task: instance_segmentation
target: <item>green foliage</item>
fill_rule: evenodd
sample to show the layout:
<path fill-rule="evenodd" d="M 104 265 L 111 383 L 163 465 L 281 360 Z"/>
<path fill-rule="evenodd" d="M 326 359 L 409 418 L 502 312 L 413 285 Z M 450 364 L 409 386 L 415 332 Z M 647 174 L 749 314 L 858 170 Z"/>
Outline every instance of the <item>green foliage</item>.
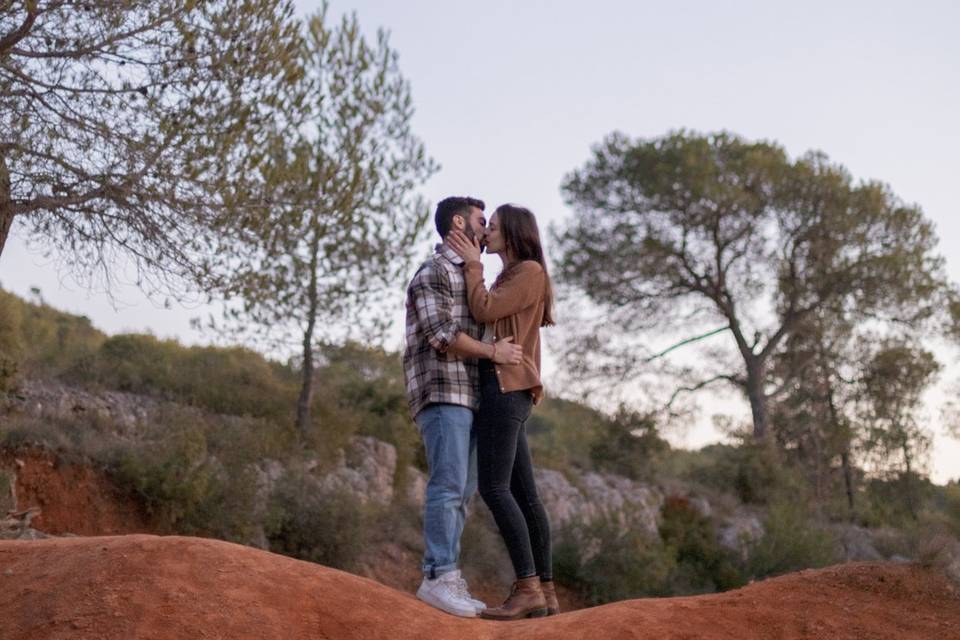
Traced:
<path fill-rule="evenodd" d="M 636 480 L 653 480 L 658 478 L 663 459 L 670 454 L 670 445 L 659 436 L 656 424 L 652 416 L 639 414 L 622 407 L 616 416 L 605 425 L 605 431 L 597 436 L 590 448 L 590 457 L 594 468 L 600 469 Z"/>
<path fill-rule="evenodd" d="M 714 366 L 685 368 L 677 390 L 695 391 L 713 383 L 728 384 L 745 395 L 751 405 L 755 438 L 764 439 L 769 433 L 769 392 L 790 381 L 771 361 L 787 350 L 787 338 L 814 314 L 826 314 L 854 329 L 886 329 L 918 335 L 943 332 L 949 306 L 957 300 L 957 291 L 946 275 L 933 226 L 918 207 L 906 205 L 885 185 L 878 182 L 855 182 L 848 171 L 819 152 L 810 152 L 792 161 L 779 143 L 749 141 L 727 132 L 704 135 L 680 130 L 654 139 L 633 139 L 616 132 L 594 147 L 590 161 L 567 177 L 562 189 L 576 213 L 567 227 L 558 233 L 557 281 L 597 306 L 594 322 L 576 324 L 580 332 L 570 338 L 565 359 L 583 375 L 593 372 L 611 381 L 629 379 L 680 346 L 723 333 L 727 347 L 701 350 Z M 659 353 L 650 353 L 650 334 L 676 333 L 677 344 Z"/>
<path fill-rule="evenodd" d="M 83 462 L 92 459 L 103 462 L 109 458 L 108 452 L 118 441 L 118 428 L 115 422 L 108 417 L 95 413 L 78 414 L 68 417 L 39 417 L 14 413 L 9 415 L 4 415 L 0 421 L 0 448 L 13 449 L 24 447 L 38 447 L 56 451 L 60 459 L 69 462 Z"/>
<path fill-rule="evenodd" d="M 729 552 L 719 546 L 714 526 L 710 518 L 702 515 L 686 499 L 675 497 L 666 500 L 662 508 L 658 536 L 649 536 L 634 513 L 604 514 L 590 522 L 574 524 L 563 530 L 555 546 L 555 567 L 558 581 L 576 590 L 592 605 L 641 597 L 706 593 L 738 587 L 745 583 L 745 579 Z"/>
<path fill-rule="evenodd" d="M 782 499 L 769 505 L 763 524 L 765 535 L 750 548 L 748 564 L 748 574 L 758 579 L 808 568 L 822 567 L 837 561 L 835 540 L 829 531 L 819 526 L 807 510 L 802 501 Z"/>
<path fill-rule="evenodd" d="M 22 356 L 22 305 L 17 298 L 5 292 L 0 289 L 0 392 L 11 390 L 15 385 L 17 377 L 19 360 Z"/>
<path fill-rule="evenodd" d="M 162 525 L 180 533 L 210 535 L 224 539 L 245 542 L 250 540 L 256 522 L 251 507 L 256 489 L 256 479 L 252 466 L 260 451 L 245 449 L 229 449 L 224 452 L 214 450 L 208 438 L 216 421 L 195 411 L 170 409 L 164 412 L 150 427 L 150 432 L 134 443 L 119 442 L 104 455 L 112 476 L 122 486 L 130 488 L 142 501 L 148 510 Z"/>
<path fill-rule="evenodd" d="M 253 351 L 239 347 L 185 347 L 172 340 L 161 340 L 149 335 L 126 334 L 109 337 L 95 354 L 81 362 L 71 373 L 74 379 L 99 384 L 107 388 L 142 394 L 161 395 L 185 404 L 201 407 L 217 413 L 254 416 L 280 420 L 291 415 L 296 394 L 292 373 L 284 371 Z"/>
<path fill-rule="evenodd" d="M 315 477 L 306 472 L 293 470 L 284 475 L 278 483 L 270 500 L 272 510 L 266 529 L 271 551 L 345 570 L 353 569 L 368 545 L 377 521 L 377 510 L 362 504 L 350 492 L 319 489 Z"/>
<path fill-rule="evenodd" d="M 688 466 L 685 477 L 707 487 L 723 487 L 733 491 L 740 501 L 749 504 L 767 504 L 777 496 L 794 491 L 801 493 L 805 491 L 802 479 L 792 468 L 784 466 L 778 454 L 764 443 L 756 443 L 747 437 L 738 445 L 719 444 L 706 446 L 698 452 L 696 462 Z"/>
<path fill-rule="evenodd" d="M 590 469 L 593 464 L 591 449 L 594 444 L 604 437 L 609 427 L 610 419 L 599 412 L 579 403 L 547 396 L 544 402 L 535 408 L 526 425 L 527 434 L 538 465 L 562 470 L 569 469 Z"/>
<path fill-rule="evenodd" d="M 932 353 L 900 339 L 888 339 L 878 342 L 872 354 L 866 354 L 864 368 L 859 382 L 863 390 L 860 446 L 869 461 L 881 472 L 893 470 L 899 476 L 911 515 L 916 518 L 920 497 L 916 495 L 915 476 L 931 446 L 931 432 L 923 426 L 920 417 L 922 395 L 935 378 L 941 367 Z"/>
<path fill-rule="evenodd" d="M 77 373 L 81 379 L 99 383 L 108 388 L 132 393 L 147 394 L 163 394 L 172 390 L 177 379 L 176 357 L 181 348 L 174 340 L 162 341 L 150 335 L 123 334 L 109 337 L 96 353 Z"/>
<path fill-rule="evenodd" d="M 937 499 L 937 510 L 943 514 L 943 518 L 946 524 L 955 536 L 960 540 L 960 482 L 956 481 L 951 481 L 939 491 L 939 495 Z"/>
<path fill-rule="evenodd" d="M 265 193 L 272 206 L 244 212 L 240 226 L 229 221 L 219 238 L 220 248 L 208 255 L 206 267 L 217 290 L 238 304 L 228 310 L 226 329 L 241 334 L 252 331 L 286 339 L 293 334 L 302 346 L 304 399 L 310 396 L 312 381 L 312 357 L 318 343 L 331 339 L 345 326 L 338 321 L 349 317 L 349 335 L 382 333 L 392 317 L 379 311 L 385 297 L 397 291 L 428 218 L 427 205 L 414 191 L 437 170 L 411 129 L 413 111 L 409 85 L 398 66 L 398 58 L 384 31 L 374 41 L 368 40 L 353 13 L 330 25 L 325 5 L 305 21 L 299 68 L 305 73 L 301 83 L 281 87 L 286 117 L 278 120 L 257 156 L 261 161 L 250 186 Z M 311 429 L 310 405 L 304 401 L 298 408 L 297 424 L 306 439 Z"/>
<path fill-rule="evenodd" d="M 660 537 L 664 544 L 674 550 L 677 565 L 671 577 L 671 590 L 672 594 L 702 593 L 726 590 L 741 586 L 745 582 L 729 551 L 720 547 L 713 521 L 693 507 L 689 500 L 679 497 L 673 497 L 666 500 L 661 510 Z"/>
<path fill-rule="evenodd" d="M 58 375 L 97 350 L 107 336 L 95 329 L 88 318 L 62 312 L 42 303 L 30 303 L 0 289 L 0 315 L 4 319 L 0 324 L 3 335 L 1 339 L 6 346 L 0 345 L 0 352 L 5 348 L 19 354 L 19 367 L 22 373 L 29 377 Z"/>
<path fill-rule="evenodd" d="M 861 508 L 857 510 L 859 519 L 864 526 L 879 527 L 913 528 L 921 515 L 926 511 L 946 510 L 949 506 L 945 491 L 934 486 L 929 480 L 914 473 L 901 472 L 868 479 L 860 495 Z"/>
<path fill-rule="evenodd" d="M 316 384 L 319 391 L 314 410 L 324 428 L 320 437 L 327 447 L 341 448 L 352 433 L 372 436 L 395 446 L 397 453 L 397 474 L 395 478 L 398 487 L 404 485 L 406 468 L 412 465 L 426 470 L 424 462 L 417 455 L 423 446 L 417 430 L 411 423 L 405 389 L 401 360 L 397 355 L 376 347 L 366 347 L 353 342 L 339 347 L 328 345 L 321 351 L 323 364 L 318 371 Z"/>
<path fill-rule="evenodd" d="M 10 178 L 0 181 L 0 202 L 15 201 L 15 210 L 0 209 L 0 227 L 9 223 L 8 215 L 19 215 L 29 236 L 58 253 L 58 258 L 81 279 L 112 285 L 119 257 L 136 268 L 137 282 L 146 292 L 183 296 L 182 277 L 194 277 L 195 256 L 209 246 L 209 230 L 226 205 L 252 204 L 229 191 L 233 184 L 242 184 L 250 149 L 259 146 L 262 130 L 275 111 L 280 87 L 299 81 L 296 59 L 301 43 L 291 4 L 283 0 L 208 1 L 182 0 L 120 0 L 108 2 L 5 2 L 0 17 L 0 31 L 6 35 L 0 58 L 0 113 L 14 114 L 0 132 L 0 174 Z"/>
<path fill-rule="evenodd" d="M 484 506 L 473 510 L 464 529 L 461 540 L 461 558 L 464 572 L 469 580 L 480 579 L 489 584 L 493 580 L 505 585 L 510 584 L 515 578 L 506 546 L 490 511 Z M 423 521 L 418 519 L 415 523 L 419 531 Z M 478 506 L 479 496 L 474 499 L 474 505 Z M 422 542 L 418 541 L 418 547 Z"/>
<path fill-rule="evenodd" d="M 169 525 L 179 530 L 184 527 L 188 530 L 199 524 L 199 515 L 205 502 L 211 500 L 214 494 L 219 493 L 217 483 L 222 481 L 209 455 L 204 431 L 197 426 L 198 416 L 187 414 L 178 415 L 168 414 L 162 422 L 163 437 L 142 442 L 136 446 L 117 450 L 112 465 L 114 477 L 123 485 L 128 486 L 141 497 L 150 512 Z"/>
<path fill-rule="evenodd" d="M 605 515 L 587 523 L 573 524 L 563 531 L 554 548 L 554 563 L 556 580 L 574 589 L 593 605 L 646 596 L 670 596 L 669 579 L 676 566 L 674 551 L 657 539 L 652 539 L 638 527 L 624 527 L 620 519 L 612 515 Z"/>

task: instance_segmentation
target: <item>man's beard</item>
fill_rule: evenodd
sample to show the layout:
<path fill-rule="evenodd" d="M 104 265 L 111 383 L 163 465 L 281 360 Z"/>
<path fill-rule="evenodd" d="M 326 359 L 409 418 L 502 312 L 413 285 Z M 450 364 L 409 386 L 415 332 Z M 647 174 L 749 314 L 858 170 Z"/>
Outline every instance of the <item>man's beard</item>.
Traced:
<path fill-rule="evenodd" d="M 464 228 L 464 233 L 469 240 L 473 241 L 477 236 L 472 226 L 466 225 Z M 486 246 L 485 238 L 481 237 L 479 241 L 481 252 L 483 252 Z"/>

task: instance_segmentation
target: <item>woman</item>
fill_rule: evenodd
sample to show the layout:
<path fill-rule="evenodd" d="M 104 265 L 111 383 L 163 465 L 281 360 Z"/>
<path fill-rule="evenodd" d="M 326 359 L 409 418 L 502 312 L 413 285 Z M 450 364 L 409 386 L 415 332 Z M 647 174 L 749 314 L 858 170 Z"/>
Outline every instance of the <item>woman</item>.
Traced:
<path fill-rule="evenodd" d="M 560 613 L 552 579 L 550 531 L 546 513 L 537 493 L 525 429 L 532 407 L 544 397 L 540 374 L 540 327 L 552 325 L 552 291 L 534 215 L 528 209 L 508 204 L 499 207 L 491 216 L 486 235 L 486 251 L 499 255 L 504 267 L 489 292 L 484 284 L 480 242 L 461 234 L 452 236 L 449 245 L 464 258 L 464 273 L 470 311 L 477 321 L 485 324 L 484 340 L 493 342 L 510 336 L 523 350 L 522 362 L 515 365 L 495 365 L 489 360 L 479 361 L 480 405 L 476 421 L 479 492 L 493 514 L 507 547 L 517 577 L 510 594 L 500 607 L 484 610 L 480 616 L 491 619 L 507 620 Z"/>

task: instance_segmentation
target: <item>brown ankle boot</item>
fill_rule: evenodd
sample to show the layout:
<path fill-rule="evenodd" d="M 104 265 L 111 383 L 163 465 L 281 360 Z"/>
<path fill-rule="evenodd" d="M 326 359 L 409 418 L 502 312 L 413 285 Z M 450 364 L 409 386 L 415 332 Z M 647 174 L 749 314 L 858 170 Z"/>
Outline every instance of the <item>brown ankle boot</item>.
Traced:
<path fill-rule="evenodd" d="M 512 586 L 510 595 L 500 607 L 483 610 L 480 614 L 482 618 L 497 620 L 513 620 L 547 615 L 546 601 L 540 586 L 539 576 L 534 576 L 517 580 Z"/>
<path fill-rule="evenodd" d="M 547 610 L 547 615 L 556 615 L 560 613 L 560 608 L 556 594 L 554 582 L 549 580 L 545 582 L 541 581 L 540 586 L 546 602 Z"/>

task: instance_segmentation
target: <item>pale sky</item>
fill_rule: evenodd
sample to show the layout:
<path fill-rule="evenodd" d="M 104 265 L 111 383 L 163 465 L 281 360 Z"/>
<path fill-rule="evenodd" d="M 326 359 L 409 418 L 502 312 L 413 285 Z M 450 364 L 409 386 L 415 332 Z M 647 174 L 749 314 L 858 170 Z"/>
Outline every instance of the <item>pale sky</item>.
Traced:
<path fill-rule="evenodd" d="M 414 128 L 442 169 L 421 191 L 433 202 L 449 194 L 470 194 L 484 198 L 491 207 L 507 201 L 521 202 L 538 214 L 543 228 L 570 215 L 558 189 L 564 175 L 588 160 L 590 147 L 615 129 L 633 136 L 654 137 L 680 127 L 705 132 L 726 129 L 749 138 L 778 140 L 793 156 L 817 148 L 847 167 L 855 177 L 886 181 L 903 200 L 919 204 L 936 224 L 952 279 L 960 282 L 960 220 L 953 190 L 960 163 L 960 39 L 956 38 L 960 4 L 951 2 L 611 2 L 462 2 L 422 1 L 398 2 L 331 2 L 332 15 L 355 9 L 365 30 L 387 27 L 404 73 L 411 82 L 416 109 Z M 0 285 L 22 295 L 36 285 L 53 306 L 88 316 L 105 332 L 148 331 L 190 343 L 210 341 L 190 329 L 188 320 L 206 309 L 157 309 L 131 288 L 121 288 L 117 307 L 100 292 L 86 292 L 58 275 L 51 261 L 27 251 L 16 227 L 0 260 Z M 932 466 L 935 481 L 960 477 L 960 443 L 937 433 Z M 719 439 L 706 414 L 697 427 L 673 440 L 691 447 Z M 943 398 L 942 389 L 960 380 L 956 349 L 940 353 L 947 367 L 933 403 Z M 296 2 L 301 13 L 313 12 L 319 2 Z M 548 360 L 543 376 L 548 381 L 553 363 Z M 402 324 L 402 309 L 396 308 L 397 324 Z"/>

